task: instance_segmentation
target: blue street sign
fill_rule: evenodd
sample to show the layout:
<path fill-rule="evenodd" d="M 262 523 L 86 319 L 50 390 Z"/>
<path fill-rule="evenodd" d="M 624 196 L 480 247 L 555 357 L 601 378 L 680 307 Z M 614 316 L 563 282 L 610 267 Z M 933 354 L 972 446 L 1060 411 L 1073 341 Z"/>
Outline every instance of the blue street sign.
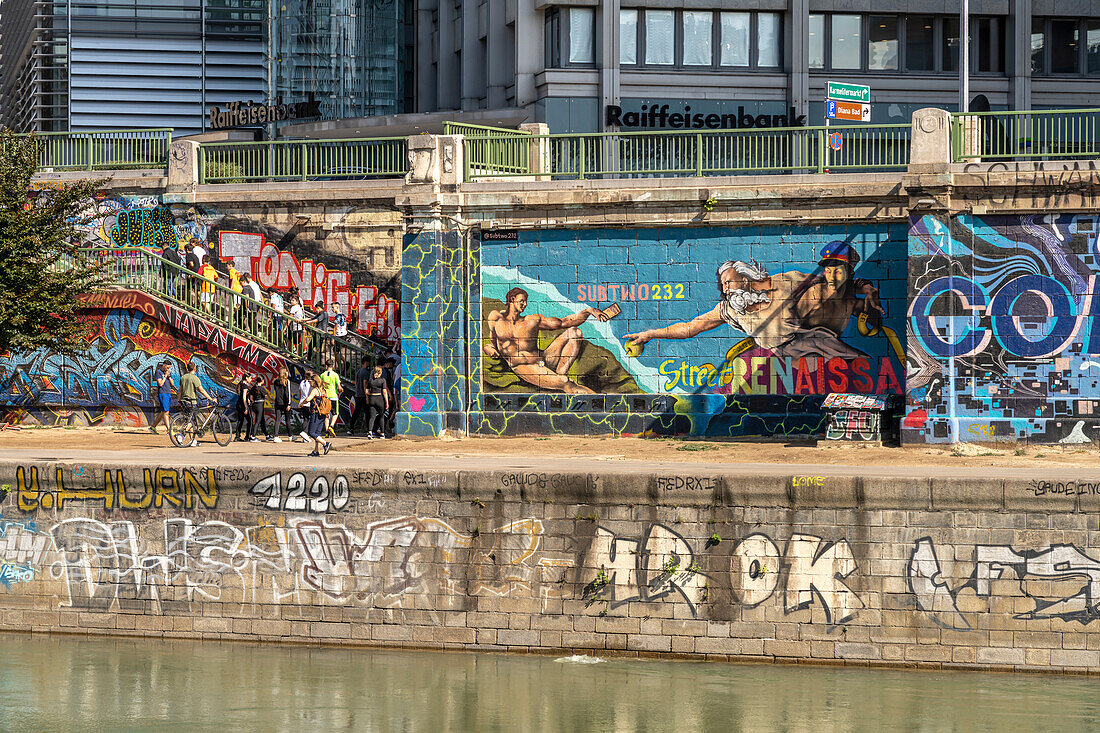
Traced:
<path fill-rule="evenodd" d="M 835 100 L 827 100 L 827 106 L 826 117 L 830 119 L 836 119 L 837 103 Z"/>

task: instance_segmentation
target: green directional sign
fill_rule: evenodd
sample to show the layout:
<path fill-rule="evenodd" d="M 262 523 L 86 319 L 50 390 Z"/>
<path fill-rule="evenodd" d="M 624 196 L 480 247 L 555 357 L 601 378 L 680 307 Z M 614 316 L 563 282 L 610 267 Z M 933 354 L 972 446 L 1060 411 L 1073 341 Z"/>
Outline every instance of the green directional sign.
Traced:
<path fill-rule="evenodd" d="M 870 103 L 870 87 L 863 85 L 828 81 L 826 87 L 826 100 L 863 103 Z"/>

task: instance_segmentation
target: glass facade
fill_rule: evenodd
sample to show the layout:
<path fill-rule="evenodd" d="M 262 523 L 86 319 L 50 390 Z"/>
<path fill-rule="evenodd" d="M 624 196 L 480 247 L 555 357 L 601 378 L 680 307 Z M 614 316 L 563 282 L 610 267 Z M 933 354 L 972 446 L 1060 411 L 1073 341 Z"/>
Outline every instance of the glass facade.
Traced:
<path fill-rule="evenodd" d="M 403 0 L 284 0 L 274 24 L 275 70 L 275 94 L 285 103 L 318 101 L 323 119 L 387 115 L 405 111 L 405 84 L 403 66 L 406 50 L 405 34 L 407 9 Z"/>

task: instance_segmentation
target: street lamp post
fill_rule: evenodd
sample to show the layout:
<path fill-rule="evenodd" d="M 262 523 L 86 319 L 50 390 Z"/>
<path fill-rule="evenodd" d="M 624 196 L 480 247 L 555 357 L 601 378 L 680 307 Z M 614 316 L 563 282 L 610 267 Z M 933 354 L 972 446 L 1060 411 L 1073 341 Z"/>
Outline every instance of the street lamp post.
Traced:
<path fill-rule="evenodd" d="M 969 0 L 961 0 L 960 37 L 960 99 L 959 110 L 964 113 L 968 111 L 969 86 Z"/>

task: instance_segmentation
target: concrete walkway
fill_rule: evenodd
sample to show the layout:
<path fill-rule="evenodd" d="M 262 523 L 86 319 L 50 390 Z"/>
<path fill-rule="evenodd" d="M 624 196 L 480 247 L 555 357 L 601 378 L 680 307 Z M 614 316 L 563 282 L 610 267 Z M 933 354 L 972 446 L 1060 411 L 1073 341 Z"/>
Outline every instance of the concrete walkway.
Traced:
<path fill-rule="evenodd" d="M 0 462 L 51 461 L 102 463 L 119 465 L 193 465 L 223 467 L 241 466 L 291 469 L 319 467 L 352 470 L 372 469 L 434 471 L 512 471 L 635 474 L 779 476 L 790 475 L 823 476 L 854 476 L 872 478 L 918 478 L 992 480 L 1100 481 L 1100 466 L 1080 466 L 1061 464 L 1022 467 L 960 466 L 938 465 L 932 462 L 914 466 L 909 455 L 910 465 L 872 466 L 801 463 L 742 463 L 697 461 L 689 462 L 668 462 L 596 457 L 489 455 L 447 455 L 442 444 L 438 454 L 406 454 L 333 451 L 329 456 L 314 458 L 306 456 L 308 446 L 297 444 L 234 444 L 224 448 L 211 444 L 188 449 L 160 448 L 131 450 L 41 449 L 0 449 Z"/>

